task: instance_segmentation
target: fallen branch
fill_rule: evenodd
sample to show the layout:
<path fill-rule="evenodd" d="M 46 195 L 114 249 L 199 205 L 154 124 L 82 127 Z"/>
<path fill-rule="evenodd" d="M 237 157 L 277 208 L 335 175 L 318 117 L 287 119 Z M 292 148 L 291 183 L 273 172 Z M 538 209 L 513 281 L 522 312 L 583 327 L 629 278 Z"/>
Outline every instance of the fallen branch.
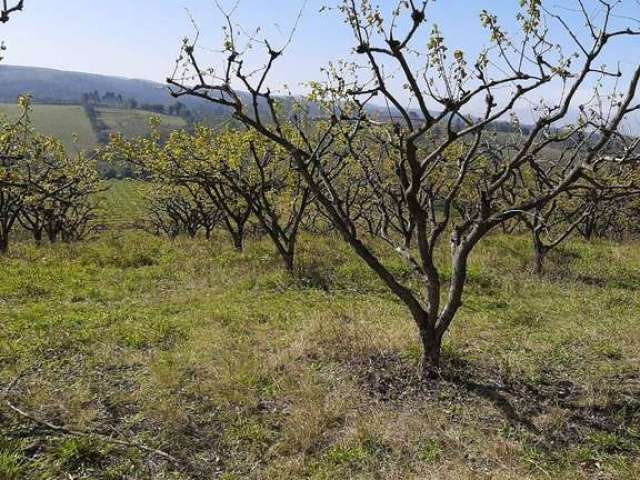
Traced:
<path fill-rule="evenodd" d="M 107 443 L 135 448 L 143 451 L 148 452 L 165 459 L 177 466 L 180 466 L 180 462 L 173 456 L 161 450 L 156 449 L 140 443 L 111 437 L 111 436 L 94 431 L 73 429 L 57 425 L 45 420 L 39 418 L 14 405 L 11 401 L 6 398 L 10 392 L 24 375 L 26 371 L 20 374 L 9 383 L 0 393 L 0 398 L 4 398 L 5 404 L 14 412 L 21 416 L 30 420 L 35 423 L 48 429 L 54 431 L 67 435 L 80 437 L 85 436 L 97 438 Z"/>
<path fill-rule="evenodd" d="M 92 431 L 71 429 L 51 423 L 45 420 L 40 419 L 33 415 L 13 405 L 9 400 L 4 401 L 10 409 L 21 416 L 49 429 L 55 431 L 68 435 L 77 436 L 92 436 L 108 443 L 136 448 L 140 450 L 152 453 L 169 461 L 178 466 L 181 465 L 176 458 L 165 452 L 139 443 L 128 440 L 123 440 L 111 437 L 107 435 Z"/>

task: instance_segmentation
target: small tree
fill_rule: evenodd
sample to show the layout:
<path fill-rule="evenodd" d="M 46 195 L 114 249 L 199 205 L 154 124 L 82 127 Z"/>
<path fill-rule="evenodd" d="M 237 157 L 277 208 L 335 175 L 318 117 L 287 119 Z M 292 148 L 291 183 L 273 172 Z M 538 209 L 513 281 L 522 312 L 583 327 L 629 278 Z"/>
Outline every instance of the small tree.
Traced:
<path fill-rule="evenodd" d="M 165 143 L 161 143 L 158 127 L 158 120 L 153 120 L 151 134 L 148 138 L 138 138 L 127 140 L 119 135 L 113 135 L 104 156 L 119 161 L 126 161 L 136 166 L 140 173 L 141 177 L 158 184 L 189 189 L 198 191 L 198 195 L 205 195 L 209 201 L 221 215 L 221 222 L 231 235 L 234 246 L 239 252 L 243 249 L 247 223 L 251 215 L 251 206 L 245 195 L 241 195 L 222 180 L 218 167 L 224 154 L 234 155 L 230 146 L 220 144 L 216 132 L 204 126 L 195 127 L 194 132 L 176 131 L 171 134 Z"/>
<path fill-rule="evenodd" d="M 420 55 L 425 41 L 418 38 L 427 23 L 427 7 L 440 5 L 430 2 L 400 1 L 389 19 L 368 1 L 343 0 L 338 8 L 353 32 L 354 51 L 363 61 L 338 63 L 328 69 L 325 83 L 313 82 L 313 99 L 325 112 L 322 119 L 311 122 L 311 115 L 287 115 L 269 89 L 267 78 L 284 51 L 265 42 L 267 59 L 262 68 L 251 68 L 237 36 L 242 35 L 227 15 L 224 68 L 201 70 L 194 43 L 185 42 L 179 72 L 170 80 L 175 96 L 192 95 L 232 108 L 236 120 L 288 151 L 308 186 L 347 243 L 409 309 L 419 332 L 423 348 L 422 371 L 425 377 L 438 376 L 442 339 L 462 304 L 470 255 L 480 240 L 501 224 L 521 214 L 548 204 L 592 173 L 611 164 L 624 169 L 637 160 L 638 143 L 618 133 L 623 120 L 639 108 L 636 97 L 640 75 L 640 63 L 624 73 L 601 66 L 605 50 L 611 43 L 640 36 L 637 22 L 615 12 L 621 2 L 576 2 L 576 15 L 586 28 L 578 34 L 568 26 L 580 23 L 546 9 L 541 0 L 522 0 L 517 16 L 520 27 L 519 36 L 509 36 L 495 16 L 483 10 L 480 20 L 492 44 L 471 61 L 461 50 L 449 51 L 438 27 L 432 24 L 425 54 Z M 331 174 L 337 162 L 369 165 L 369 160 L 350 144 L 365 145 L 374 153 L 386 146 L 391 166 L 388 179 L 403 196 L 403 212 L 413 229 L 410 249 L 405 237 L 394 241 L 395 247 L 415 274 L 408 284 L 384 264 L 349 215 Z M 537 103 L 534 122 L 511 144 L 495 144 L 489 134 L 496 122 L 513 120 L 517 106 L 533 101 Z M 542 188 L 534 195 L 525 190 L 507 203 L 501 191 L 519 178 L 543 177 Z M 435 253 L 442 242 L 450 246 L 447 269 Z M 374 98 L 383 98 L 388 108 L 373 111 L 368 106 Z M 565 55 L 557 45 L 571 42 L 575 51 Z M 471 115 L 470 105 L 482 105 L 481 114 Z M 581 100 L 587 89 L 595 89 L 590 101 Z M 571 123 L 569 113 L 579 112 L 579 120 Z M 245 101 L 238 88 L 249 92 L 250 102 Z M 566 141 L 577 136 L 581 139 L 570 146 Z M 375 180 L 370 188 L 381 191 Z M 397 71 L 400 78 L 394 78 L 388 73 Z M 619 79 L 613 84 L 606 81 L 613 77 Z M 390 208 L 384 215 L 396 215 Z"/>
<path fill-rule="evenodd" d="M 521 216 L 523 222 L 528 228 L 531 235 L 533 250 L 533 272 L 537 275 L 542 275 L 544 268 L 544 262 L 548 253 L 567 239 L 590 214 L 594 208 L 594 204 L 588 200 L 568 199 L 560 197 L 547 204 L 536 208 L 529 212 L 525 212 Z"/>
<path fill-rule="evenodd" d="M 203 125 L 198 125 L 192 134 L 185 131 L 173 132 L 165 144 L 161 163 L 156 163 L 157 170 L 162 177 L 183 185 L 197 185 L 209 198 L 212 203 L 223 213 L 222 223 L 231 236 L 235 248 L 239 251 L 243 251 L 247 225 L 252 213 L 253 192 L 240 192 L 223 175 L 224 165 L 235 165 L 237 173 L 247 169 L 248 165 L 243 160 L 240 144 L 236 143 L 236 139 L 217 132 Z"/>
<path fill-rule="evenodd" d="M 61 240 L 68 242 L 82 240 L 97 227 L 95 223 L 100 200 L 99 194 L 107 190 L 100 178 L 96 162 L 79 153 L 74 156 L 68 156 L 62 143 L 54 138 L 37 135 L 34 139 L 30 154 L 25 160 L 25 167 L 29 173 L 29 182 L 25 189 L 23 207 L 19 219 L 24 228 L 31 231 L 35 242 L 40 245 L 44 232 L 51 244 Z"/>
<path fill-rule="evenodd" d="M 19 112 L 18 120 L 14 122 L 4 119 L 0 119 L 0 254 L 8 253 L 11 233 L 23 209 L 25 194 L 25 187 L 28 180 L 26 171 L 24 167 L 24 159 L 28 154 L 28 149 L 33 135 L 29 112 L 29 101 L 27 97 L 21 97 L 18 102 Z"/>
<path fill-rule="evenodd" d="M 163 233 L 172 240 L 181 234 L 185 234 L 194 239 L 199 231 L 203 229 L 207 240 L 211 237 L 212 229 L 222 220 L 222 214 L 215 205 L 211 204 L 203 193 L 196 188 L 155 183 L 150 186 L 149 198 L 150 202 L 147 210 L 150 216 L 150 222 L 156 234 Z"/>
<path fill-rule="evenodd" d="M 219 134 L 225 138 L 219 140 L 221 145 L 234 146 L 222 151 L 217 166 L 217 174 L 213 175 L 243 198 L 272 241 L 288 272 L 292 273 L 294 269 L 295 250 L 300 229 L 306 211 L 312 200 L 310 189 L 297 172 L 291 168 L 288 153 L 278 145 L 266 141 L 252 132 L 242 131 L 226 131 Z"/>

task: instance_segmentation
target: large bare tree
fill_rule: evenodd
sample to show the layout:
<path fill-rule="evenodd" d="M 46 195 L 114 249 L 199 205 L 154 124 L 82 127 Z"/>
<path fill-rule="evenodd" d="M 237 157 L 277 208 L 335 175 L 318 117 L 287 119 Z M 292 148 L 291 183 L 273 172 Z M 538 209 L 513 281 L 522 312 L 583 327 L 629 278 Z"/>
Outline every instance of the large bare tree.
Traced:
<path fill-rule="evenodd" d="M 428 20 L 432 10 L 446 8 L 441 2 L 402 0 L 388 15 L 368 1 L 342 0 L 337 7 L 353 34 L 353 52 L 345 52 L 345 60 L 325 68 L 325 81 L 312 83 L 313 106 L 303 103 L 291 112 L 271 93 L 269 77 L 285 51 L 264 40 L 266 61 L 258 67 L 251 65 L 257 35 L 241 40 L 247 30 L 237 26 L 228 14 L 222 68 L 203 68 L 199 62 L 197 41 L 186 41 L 175 75 L 169 81 L 175 96 L 192 95 L 229 107 L 237 120 L 288 151 L 310 190 L 347 243 L 409 309 L 419 332 L 423 348 L 422 371 L 426 378 L 439 375 L 442 339 L 462 305 L 470 255 L 480 240 L 495 228 L 521 214 L 548 204 L 603 168 L 632 168 L 638 158 L 638 140 L 620 133 L 624 120 L 640 109 L 637 95 L 640 78 L 640 62 L 636 60 L 624 71 L 603 66 L 614 45 L 638 45 L 640 34 L 636 1 L 574 0 L 553 11 L 542 0 L 520 0 L 515 17 L 518 33 L 511 36 L 494 15 L 482 10 L 479 20 L 488 33 L 487 47 L 472 57 L 460 50 L 450 51 L 439 28 Z M 411 281 L 389 269 L 347 210 L 333 173 L 340 163 L 359 165 L 380 197 L 395 195 L 398 208 L 382 207 L 383 224 L 400 226 L 400 235 L 393 235 L 388 227 L 384 237 L 407 262 L 413 274 Z M 492 133 L 497 122 L 525 125 L 515 141 L 500 143 Z M 520 189 L 508 202 L 502 191 L 522 179 L 539 179 L 536 190 Z M 529 107 L 530 122 L 517 117 L 523 107 Z M 324 112 L 320 116 L 312 111 L 317 106 Z M 377 98 L 384 108 L 372 106 Z"/>

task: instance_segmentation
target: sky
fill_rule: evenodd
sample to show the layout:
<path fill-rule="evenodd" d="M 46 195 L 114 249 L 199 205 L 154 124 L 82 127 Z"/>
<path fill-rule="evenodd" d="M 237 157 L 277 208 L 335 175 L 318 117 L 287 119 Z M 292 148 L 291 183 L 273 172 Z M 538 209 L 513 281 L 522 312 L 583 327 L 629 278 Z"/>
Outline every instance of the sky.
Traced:
<path fill-rule="evenodd" d="M 5 59 L 6 64 L 36 66 L 163 81 L 171 71 L 182 38 L 194 32 L 187 8 L 202 31 L 219 33 L 224 20 L 211 0 L 27 0 L 24 12 L 15 14 L 9 23 L 0 27 L 0 38 L 4 39 L 8 48 Z M 305 46 L 292 51 L 298 65 L 289 71 L 292 76 L 302 79 L 317 72 L 322 61 L 340 52 L 347 40 L 345 35 L 335 35 L 327 30 L 322 18 L 317 14 L 321 3 L 317 0 L 309 0 L 296 42 Z M 273 26 L 278 21 L 284 30 L 291 28 L 303 3 L 297 0 L 243 0 L 239 19 L 257 25 Z M 217 47 L 212 40 L 209 47 Z"/>
<path fill-rule="evenodd" d="M 35 66 L 146 79 L 162 82 L 172 71 L 182 38 L 194 35 L 193 18 L 202 34 L 200 55 L 204 57 L 221 45 L 221 27 L 225 20 L 211 0 L 26 0 L 24 11 L 15 14 L 7 24 L 0 26 L 0 40 L 4 40 L 8 49 L 5 56 L 4 64 Z M 321 7 L 336 0 L 242 0 L 234 18 L 249 30 L 261 26 L 265 35 L 276 45 L 285 41 L 303 6 L 303 14 L 291 46 L 274 71 L 272 82 L 276 85 L 287 84 L 295 94 L 303 91 L 300 83 L 319 78 L 320 68 L 348 53 L 353 45 L 350 30 L 334 12 L 318 13 Z M 427 16 L 431 22 L 436 22 L 449 42 L 450 51 L 456 48 L 475 51 L 487 43 L 487 35 L 479 26 L 479 13 L 484 7 L 497 15 L 512 29 L 518 0 L 438 0 Z M 608 58 L 622 61 L 623 67 L 638 63 L 639 39 L 633 44 L 625 44 L 607 54 Z M 573 0 L 547 0 L 547 5 L 566 10 Z M 637 0 L 626 0 L 628 7 L 620 12 L 629 14 L 638 9 Z M 384 11 L 388 11 L 398 0 L 378 0 Z M 219 0 L 227 9 L 237 0 Z M 423 46 L 429 33 L 430 26 L 424 32 Z"/>
<path fill-rule="evenodd" d="M 0 38 L 5 40 L 9 49 L 6 55 L 6 64 L 36 66 L 131 77 L 162 81 L 171 70 L 181 39 L 194 31 L 187 8 L 203 32 L 218 34 L 224 20 L 211 0 L 27 0 L 24 12 L 15 14 L 10 22 L 0 27 Z M 285 76 L 294 83 L 316 77 L 320 67 L 348 52 L 351 45 L 351 36 L 345 25 L 332 13 L 318 13 L 322 5 L 336 0 L 307 0 L 303 17 L 288 56 Z M 512 17 L 517 0 L 439 0 L 440 4 L 434 10 L 435 20 L 448 37 L 467 47 L 483 43 L 487 37 L 478 26 L 478 16 L 481 9 L 486 8 L 506 19 Z M 242 0 L 236 18 L 244 24 L 266 28 L 274 40 L 282 39 L 293 25 L 304 0 Z M 381 0 L 384 9 L 395 4 L 395 0 Z M 208 37 L 209 46 L 214 48 L 218 37 Z M 221 0 L 224 5 L 231 6 L 235 0 Z M 279 33 L 274 24 L 279 24 L 283 33 Z"/>

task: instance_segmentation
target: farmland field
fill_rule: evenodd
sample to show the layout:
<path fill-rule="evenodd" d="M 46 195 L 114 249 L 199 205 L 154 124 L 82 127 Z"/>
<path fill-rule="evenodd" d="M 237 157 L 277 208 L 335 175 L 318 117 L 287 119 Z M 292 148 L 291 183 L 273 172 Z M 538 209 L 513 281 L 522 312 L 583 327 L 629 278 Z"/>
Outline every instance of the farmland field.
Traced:
<path fill-rule="evenodd" d="M 68 150 L 72 152 L 75 146 L 74 135 L 78 137 L 77 146 L 82 150 L 91 149 L 97 145 L 96 136 L 82 106 L 78 105 L 53 105 L 33 104 L 32 109 L 32 119 L 35 130 L 43 134 L 50 135 L 62 140 Z M 109 127 L 110 131 L 123 133 L 126 137 L 143 136 L 149 133 L 149 121 L 151 117 L 156 115 L 147 111 L 110 108 L 98 108 L 98 116 Z M 173 130 L 187 127 L 183 118 L 165 115 L 157 115 L 161 121 L 161 131 L 165 134 Z M 17 106 L 12 104 L 0 104 L 0 113 L 13 118 L 17 112 Z"/>
<path fill-rule="evenodd" d="M 77 145 L 81 150 L 93 148 L 97 142 L 95 134 L 87 117 L 82 106 L 78 105 L 42 105 L 36 104 L 32 106 L 32 117 L 34 128 L 40 133 L 56 137 L 62 141 L 67 149 L 73 150 L 75 145 L 74 140 L 74 135 L 77 135 L 78 142 Z M 9 104 L 0 104 L 0 112 L 13 118 L 17 113 L 17 105 Z"/>
<path fill-rule="evenodd" d="M 0 384 L 13 383 L 11 404 L 35 418 L 163 450 L 173 461 L 133 446 L 116 444 L 94 435 L 43 434 L 41 426 L 3 405 L 0 409 L 0 478 L 81 478 L 104 479 L 128 478 L 395 479 L 637 479 L 640 474 L 640 337 L 636 323 L 640 312 L 640 245 L 571 242 L 550 257 L 547 277 L 541 280 L 530 275 L 528 239 L 496 235 L 488 239 L 473 258 L 467 300 L 445 344 L 445 377 L 435 388 L 421 386 L 416 377 L 419 350 L 410 316 L 337 238 L 304 236 L 295 278 L 287 276 L 267 240 L 252 241 L 244 254 L 235 252 L 222 232 L 209 243 L 203 239 L 169 241 L 134 232 L 119 232 L 83 244 L 36 248 L 28 243 L 16 244 L 11 255 L 0 260 L 3 280 L 0 284 Z M 115 183 L 113 192 L 128 197 L 121 205 L 138 205 L 135 183 Z M 384 261 L 400 274 L 405 267 L 393 256 Z"/>
<path fill-rule="evenodd" d="M 113 226 L 130 224 L 145 217 L 145 185 L 142 181 L 128 180 L 112 180 L 107 183 L 108 189 L 103 195 L 103 207 L 101 213 L 101 221 Z"/>
<path fill-rule="evenodd" d="M 154 114 L 146 111 L 108 108 L 97 108 L 99 118 L 114 132 L 122 132 L 126 137 L 142 136 L 147 135 L 149 131 L 149 120 L 154 116 L 159 117 L 161 122 L 161 132 L 166 133 L 172 130 L 184 128 L 186 124 L 183 118 L 172 116 Z"/>

